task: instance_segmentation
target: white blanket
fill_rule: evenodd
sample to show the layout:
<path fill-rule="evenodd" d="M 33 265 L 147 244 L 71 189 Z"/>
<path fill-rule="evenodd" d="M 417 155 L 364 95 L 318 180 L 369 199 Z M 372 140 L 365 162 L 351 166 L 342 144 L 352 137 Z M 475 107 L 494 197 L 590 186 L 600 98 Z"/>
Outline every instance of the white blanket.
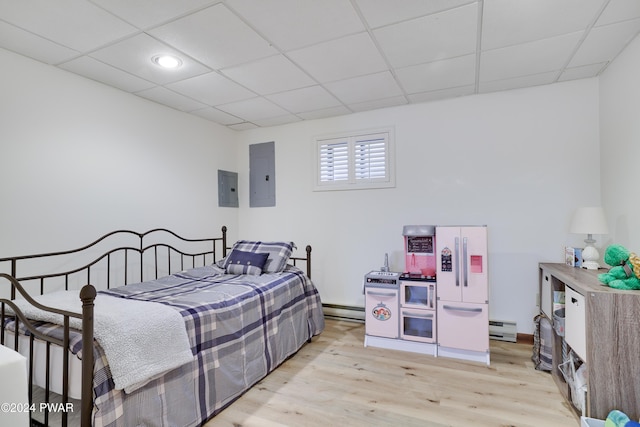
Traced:
<path fill-rule="evenodd" d="M 109 365 L 116 388 L 130 392 L 163 373 L 191 362 L 193 357 L 184 321 L 180 313 L 174 309 L 159 303 L 131 300 L 98 294 L 95 300 L 94 317 L 94 336 L 103 349 Z M 37 301 L 46 306 L 77 313 L 81 313 L 82 304 L 79 298 L 79 291 L 58 291 L 36 297 Z M 23 300 L 14 300 L 16 304 L 28 318 L 62 325 L 63 320 L 62 316 L 35 308 Z M 71 327 L 81 329 L 81 319 L 70 318 Z"/>

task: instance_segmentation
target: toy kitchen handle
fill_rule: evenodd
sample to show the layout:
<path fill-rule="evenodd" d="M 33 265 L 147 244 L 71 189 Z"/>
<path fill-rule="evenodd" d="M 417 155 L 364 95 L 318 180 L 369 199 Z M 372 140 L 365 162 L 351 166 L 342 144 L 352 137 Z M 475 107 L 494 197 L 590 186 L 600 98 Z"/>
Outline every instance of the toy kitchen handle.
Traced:
<path fill-rule="evenodd" d="M 434 308 L 434 302 L 433 300 L 435 292 L 435 286 L 433 285 L 429 285 L 429 308 Z"/>
<path fill-rule="evenodd" d="M 468 269 L 469 265 L 468 256 L 468 241 L 467 237 L 464 237 L 463 240 L 463 266 L 464 276 L 464 287 L 468 287 Z"/>
<path fill-rule="evenodd" d="M 395 297 L 397 293 L 393 292 L 384 292 L 366 291 L 367 295 L 375 296 L 388 297 Z"/>
<path fill-rule="evenodd" d="M 447 310 L 453 310 L 457 311 L 470 312 L 479 313 L 483 311 L 483 309 L 481 308 L 460 307 L 457 307 L 449 305 L 443 305 L 443 308 Z"/>
<path fill-rule="evenodd" d="M 459 266 L 459 252 L 460 248 L 459 237 L 455 237 L 455 252 L 454 256 L 455 260 L 455 264 L 454 271 L 456 279 L 456 287 L 460 287 Z"/>
<path fill-rule="evenodd" d="M 420 314 L 413 312 L 403 311 L 402 313 L 404 316 L 416 318 L 429 319 L 433 318 L 435 316 L 432 314 Z"/>

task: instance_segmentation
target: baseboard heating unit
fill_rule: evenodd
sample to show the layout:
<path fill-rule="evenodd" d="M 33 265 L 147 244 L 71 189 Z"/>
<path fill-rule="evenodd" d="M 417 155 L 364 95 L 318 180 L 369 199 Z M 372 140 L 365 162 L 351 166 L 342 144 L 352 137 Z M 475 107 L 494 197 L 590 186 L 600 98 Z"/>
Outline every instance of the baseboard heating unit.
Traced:
<path fill-rule="evenodd" d="M 322 304 L 323 308 L 323 312 L 326 318 L 341 320 L 360 322 L 364 322 L 365 318 L 364 307 L 349 306 L 332 304 Z"/>
<path fill-rule="evenodd" d="M 489 320 L 489 331 L 490 339 L 496 340 L 513 342 L 517 342 L 517 326 L 515 321 Z"/>

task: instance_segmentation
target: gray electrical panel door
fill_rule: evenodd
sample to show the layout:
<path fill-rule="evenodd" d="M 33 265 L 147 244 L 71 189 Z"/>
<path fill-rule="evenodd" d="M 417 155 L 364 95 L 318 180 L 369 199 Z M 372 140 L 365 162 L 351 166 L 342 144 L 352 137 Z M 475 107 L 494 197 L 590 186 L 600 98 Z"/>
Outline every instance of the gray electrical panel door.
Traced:
<path fill-rule="evenodd" d="M 274 142 L 266 142 L 268 143 L 253 144 L 249 146 L 250 164 L 250 207 L 268 207 L 275 206 L 275 151 Z"/>
<path fill-rule="evenodd" d="M 237 186 L 238 184 L 238 174 L 235 172 L 231 172 L 222 170 L 218 170 L 218 191 L 219 207 L 239 207 Z"/>

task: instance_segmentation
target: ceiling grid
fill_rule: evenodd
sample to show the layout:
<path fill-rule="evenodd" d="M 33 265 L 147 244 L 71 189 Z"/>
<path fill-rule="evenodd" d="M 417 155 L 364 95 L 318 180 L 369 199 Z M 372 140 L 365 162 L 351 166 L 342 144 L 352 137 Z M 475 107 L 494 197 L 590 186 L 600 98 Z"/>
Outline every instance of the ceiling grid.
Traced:
<path fill-rule="evenodd" d="M 237 130 L 277 125 L 386 107 L 534 86 L 598 76 L 640 32 L 640 1 L 634 0 L 201 0 L 56 0 L 31 0 L 23 2 L 0 0 L 0 47 L 167 106 L 210 120 Z M 151 58 L 168 53 L 179 57 L 183 66 L 174 70 L 160 70 Z"/>

